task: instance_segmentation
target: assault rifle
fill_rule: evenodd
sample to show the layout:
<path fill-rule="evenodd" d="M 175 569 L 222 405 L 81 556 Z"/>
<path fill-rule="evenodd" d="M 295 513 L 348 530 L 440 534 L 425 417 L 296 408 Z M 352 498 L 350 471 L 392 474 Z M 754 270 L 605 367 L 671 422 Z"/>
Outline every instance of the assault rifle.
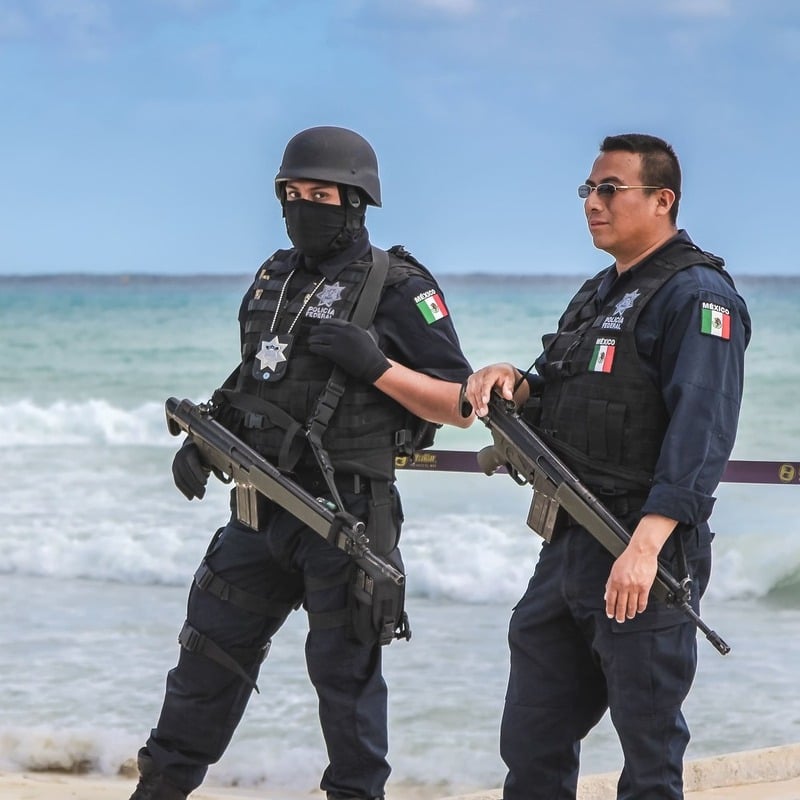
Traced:
<path fill-rule="evenodd" d="M 168 431 L 177 437 L 182 431 L 189 435 L 202 454 L 202 459 L 222 482 L 236 484 L 237 514 L 240 521 L 252 528 L 257 528 L 257 493 L 266 497 L 289 512 L 332 544 L 385 576 L 398 586 L 402 586 L 405 580 L 404 575 L 391 564 L 370 550 L 364 522 L 342 509 L 334 510 L 326 499 L 316 498 L 280 471 L 261 455 L 239 439 L 213 418 L 207 405 L 198 405 L 186 399 L 179 401 L 172 396 L 165 403 Z"/>
<path fill-rule="evenodd" d="M 621 523 L 558 457 L 517 412 L 515 403 L 494 392 L 488 404 L 488 414 L 481 418 L 492 434 L 493 444 L 478 452 L 478 461 L 482 470 L 489 476 L 502 466 L 519 485 L 531 484 L 533 497 L 527 521 L 529 527 L 549 542 L 561 508 L 583 527 L 615 558 L 621 555 L 632 536 Z M 687 615 L 723 656 L 731 649 L 717 633 L 708 627 L 690 605 L 691 580 L 688 576 L 679 582 L 663 564 L 659 563 L 651 594 L 655 598 L 675 607 Z"/>

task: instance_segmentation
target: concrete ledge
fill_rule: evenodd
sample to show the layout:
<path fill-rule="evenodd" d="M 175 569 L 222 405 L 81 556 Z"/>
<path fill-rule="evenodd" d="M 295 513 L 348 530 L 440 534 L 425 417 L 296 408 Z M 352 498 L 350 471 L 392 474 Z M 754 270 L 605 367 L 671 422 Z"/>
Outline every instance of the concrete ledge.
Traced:
<path fill-rule="evenodd" d="M 685 762 L 684 785 L 687 792 L 703 791 L 716 788 L 789 780 L 800 776 L 800 744 L 783 746 L 728 754 Z M 580 777 L 577 796 L 579 800 L 613 800 L 616 796 L 617 772 Z M 502 800 L 502 789 L 496 789 L 455 797 L 443 798 L 443 800 Z"/>

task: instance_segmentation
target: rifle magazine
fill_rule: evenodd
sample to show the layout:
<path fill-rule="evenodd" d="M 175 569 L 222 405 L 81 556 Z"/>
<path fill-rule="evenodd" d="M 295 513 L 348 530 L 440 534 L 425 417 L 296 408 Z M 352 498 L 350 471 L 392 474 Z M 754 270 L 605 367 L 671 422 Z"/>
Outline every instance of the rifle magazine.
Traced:
<path fill-rule="evenodd" d="M 255 531 L 259 531 L 259 499 L 257 490 L 251 485 L 241 484 L 237 483 L 235 489 L 235 494 L 236 516 L 239 521 L 250 528 Z"/>
<path fill-rule="evenodd" d="M 546 541 L 549 542 L 562 525 L 563 517 L 559 503 L 555 498 L 540 491 L 534 490 L 531 504 L 526 522 L 529 527 Z"/>

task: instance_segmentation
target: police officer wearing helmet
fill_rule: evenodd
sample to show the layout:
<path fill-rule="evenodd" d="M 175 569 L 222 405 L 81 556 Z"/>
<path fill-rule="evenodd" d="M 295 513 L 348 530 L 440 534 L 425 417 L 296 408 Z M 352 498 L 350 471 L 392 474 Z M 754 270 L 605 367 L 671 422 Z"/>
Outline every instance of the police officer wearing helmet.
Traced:
<path fill-rule="evenodd" d="M 493 390 L 523 406 L 523 416 L 632 534 L 625 551 L 615 560 L 578 522 L 559 511 L 524 595 L 512 613 L 509 629 L 510 673 L 501 730 L 500 752 L 508 768 L 503 800 L 575 800 L 581 741 L 609 709 L 625 758 L 616 793 L 618 800 L 682 800 L 682 765 L 690 734 L 681 709 L 693 681 L 697 662 L 696 626 L 679 610 L 649 597 L 660 557 L 678 579 L 690 578 L 695 612 L 710 576 L 712 535 L 708 522 L 717 488 L 734 443 L 743 388 L 744 352 L 750 337 L 750 315 L 721 259 L 698 248 L 676 223 L 682 177 L 673 147 L 660 138 L 642 134 L 607 136 L 579 193 L 593 244 L 614 257 L 614 263 L 586 282 L 567 307 L 554 334 L 547 335 L 532 377 L 506 363 L 481 369 L 467 381 L 466 396 L 479 416 L 487 414 L 487 400 Z"/>
<path fill-rule="evenodd" d="M 238 311 L 243 360 L 212 398 L 216 418 L 308 491 L 366 521 L 371 549 L 402 569 L 398 543 L 403 515 L 394 480 L 395 458 L 431 444 L 434 429 L 444 423 L 469 426 L 459 411 L 459 388 L 471 370 L 462 352 L 442 291 L 428 271 L 400 246 L 384 252 L 371 245 L 365 223 L 365 207 L 382 205 L 377 160 L 371 145 L 356 132 L 337 127 L 316 127 L 298 133 L 288 143 L 274 184 L 293 248 L 276 252 L 260 267 Z M 214 535 L 191 587 L 177 666 L 169 674 L 160 719 L 138 756 L 140 778 L 131 800 L 182 800 L 203 781 L 208 765 L 220 759 L 243 713 L 272 638 L 292 610 L 303 604 L 310 621 L 305 653 L 308 672 L 319 698 L 319 714 L 329 760 L 320 784 L 329 799 L 382 798 L 390 769 L 387 759 L 387 690 L 381 672 L 381 645 L 409 633 L 401 589 L 372 588 L 348 556 L 270 500 L 258 498 L 256 531 L 235 516 Z M 173 474 L 177 487 L 190 499 L 204 496 L 208 472 L 195 445 L 187 441 L 174 457 Z"/>

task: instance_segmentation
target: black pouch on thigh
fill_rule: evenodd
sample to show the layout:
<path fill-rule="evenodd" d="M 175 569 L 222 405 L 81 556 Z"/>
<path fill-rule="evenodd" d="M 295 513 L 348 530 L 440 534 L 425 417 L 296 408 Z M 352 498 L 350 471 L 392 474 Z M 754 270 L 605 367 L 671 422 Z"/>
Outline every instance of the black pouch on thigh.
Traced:
<path fill-rule="evenodd" d="M 370 484 L 370 497 L 366 531 L 370 549 L 377 555 L 385 555 L 395 550 L 399 543 L 403 514 L 400 498 L 393 483 L 386 481 L 372 480 Z"/>
<path fill-rule="evenodd" d="M 351 639 L 369 645 L 377 643 L 382 646 L 389 644 L 396 638 L 410 639 L 411 633 L 407 615 L 404 609 L 405 585 L 398 585 L 379 571 L 376 567 L 362 559 L 357 559 L 352 568 L 348 596 L 348 607 L 349 613 L 348 634 Z M 399 551 L 395 549 L 383 557 L 402 572 L 403 566 Z"/>

